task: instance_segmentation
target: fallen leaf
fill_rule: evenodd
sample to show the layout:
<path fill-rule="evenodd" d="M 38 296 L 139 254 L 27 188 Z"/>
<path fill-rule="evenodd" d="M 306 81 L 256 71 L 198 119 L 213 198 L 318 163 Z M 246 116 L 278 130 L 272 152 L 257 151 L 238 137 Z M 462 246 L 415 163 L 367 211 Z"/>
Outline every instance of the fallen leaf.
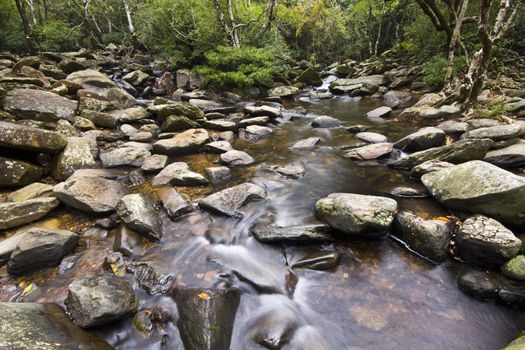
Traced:
<path fill-rule="evenodd" d="M 198 296 L 200 299 L 205 300 L 209 300 L 210 298 L 210 296 L 206 293 L 202 292 L 204 293 L 200 293 Z"/>

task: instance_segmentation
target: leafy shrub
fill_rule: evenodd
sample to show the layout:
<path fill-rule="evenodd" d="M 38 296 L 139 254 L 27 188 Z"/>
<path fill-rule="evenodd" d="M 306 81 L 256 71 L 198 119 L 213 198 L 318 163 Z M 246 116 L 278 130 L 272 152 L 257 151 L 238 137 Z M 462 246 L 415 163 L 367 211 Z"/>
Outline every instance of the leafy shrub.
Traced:
<path fill-rule="evenodd" d="M 72 27 L 69 23 L 61 20 L 50 20 L 43 24 L 36 26 L 35 30 L 35 34 L 41 50 L 46 51 L 64 51 L 74 49 L 78 47 L 78 43 L 82 36 L 82 34 L 79 28 Z"/>
<path fill-rule="evenodd" d="M 435 90 L 439 90 L 443 87 L 447 66 L 447 59 L 439 55 L 433 57 L 425 63 L 424 63 L 422 67 L 423 73 L 423 81 L 426 85 Z M 460 73 L 464 73 L 466 69 L 466 60 L 464 56 L 455 57 L 452 74 L 453 77 Z"/>
<path fill-rule="evenodd" d="M 282 61 L 283 57 L 277 56 L 271 48 L 263 48 L 245 47 L 237 48 L 220 46 L 216 49 L 206 53 L 206 65 L 196 66 L 196 73 L 202 75 L 207 85 L 214 88 L 242 88 L 252 86 L 268 87 L 272 84 L 275 74 L 279 73 L 285 66 Z"/>

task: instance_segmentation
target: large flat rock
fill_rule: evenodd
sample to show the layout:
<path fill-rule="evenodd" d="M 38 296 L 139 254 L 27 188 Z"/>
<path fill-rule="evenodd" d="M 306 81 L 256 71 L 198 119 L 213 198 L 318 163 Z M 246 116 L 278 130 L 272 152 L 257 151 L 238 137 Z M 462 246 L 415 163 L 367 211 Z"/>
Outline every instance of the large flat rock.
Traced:
<path fill-rule="evenodd" d="M 67 145 L 67 138 L 63 135 L 59 133 L 42 129 L 25 126 L 12 123 L 0 122 L 0 147 L 1 147 L 47 153 L 54 153 L 62 150 Z"/>
<path fill-rule="evenodd" d="M 43 121 L 56 121 L 60 119 L 72 119 L 76 112 L 78 102 L 56 94 L 52 92 L 33 89 L 14 89 L 8 93 L 4 99 L 3 106 L 4 110 L 12 114 L 18 119 L 31 119 Z"/>

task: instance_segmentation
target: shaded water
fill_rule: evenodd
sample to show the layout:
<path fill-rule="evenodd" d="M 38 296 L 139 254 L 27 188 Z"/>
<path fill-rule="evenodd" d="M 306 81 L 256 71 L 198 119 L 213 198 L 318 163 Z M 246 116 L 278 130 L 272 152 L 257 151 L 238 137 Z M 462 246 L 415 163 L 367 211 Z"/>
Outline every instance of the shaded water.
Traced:
<path fill-rule="evenodd" d="M 423 261 L 390 240 L 365 240 L 340 237 L 334 243 L 319 245 L 268 245 L 259 243 L 250 236 L 249 229 L 256 222 L 272 222 L 283 226 L 316 222 L 313 213 L 314 202 L 332 192 L 348 192 L 386 196 L 397 185 L 421 186 L 403 172 L 395 171 L 377 162 L 356 163 L 343 158 L 341 149 L 360 142 L 344 129 L 314 129 L 309 126 L 313 115 L 325 114 L 341 119 L 346 125 L 365 124 L 393 141 L 415 130 L 415 126 L 368 120 L 363 114 L 381 105 L 381 100 L 356 100 L 336 98 L 330 100 L 312 101 L 305 98 L 285 106 L 291 109 L 303 106 L 309 114 L 295 120 L 278 125 L 271 137 L 254 142 L 237 140 L 234 147 L 249 153 L 259 162 L 256 166 L 234 169 L 234 179 L 228 186 L 250 180 L 266 186 L 269 195 L 266 201 L 250 203 L 243 208 L 244 216 L 239 219 L 220 217 L 199 210 L 172 223 L 163 212 L 164 233 L 161 243 L 146 242 L 140 248 L 137 259 L 155 261 L 175 275 L 174 288 L 186 286 L 238 286 L 244 291 L 234 327 L 231 350 L 264 349 L 250 339 L 273 320 L 294 325 L 295 335 L 285 349 L 307 350 L 342 349 L 496 349 L 505 345 L 525 327 L 525 317 L 519 312 L 497 304 L 481 302 L 464 295 L 455 285 L 455 276 L 462 266 L 453 260 L 437 266 Z M 56 268 L 18 279 L 9 279 L 3 269 L 0 290 L 0 300 L 47 301 L 61 302 L 66 298 L 68 284 L 76 277 L 102 274 L 102 260 L 112 249 L 113 237 L 99 236 L 83 237 L 75 255 Z M 146 338 L 133 327 L 131 318 L 96 331 L 118 349 L 159 349 L 163 343 L 167 349 L 183 349 L 174 323 Z M 329 272 L 289 268 L 297 261 L 311 252 L 336 250 L 342 257 L 339 266 Z M 447 211 L 430 199 L 397 199 L 401 209 L 412 209 L 425 217 L 447 215 Z M 134 281 L 135 290 L 143 308 L 159 306 L 177 316 L 175 302 L 167 295 L 148 296 Z M 79 213 L 74 215 L 58 212 L 46 225 L 63 228 L 89 226 L 90 219 Z M 306 175 L 300 179 L 287 179 L 272 171 L 272 166 L 289 164 L 300 161 L 306 168 Z M 193 170 L 200 171 L 218 160 L 214 155 L 197 155 L 173 159 L 187 161 Z M 288 147 L 296 141 L 313 136 L 321 137 L 320 144 L 313 150 L 292 150 Z M 214 190 L 209 187 L 179 189 L 196 199 Z M 147 183 L 134 191 L 152 192 Z M 31 282 L 34 288 L 28 294 L 22 292 Z M 127 273 L 126 278 L 133 283 L 133 276 Z"/>

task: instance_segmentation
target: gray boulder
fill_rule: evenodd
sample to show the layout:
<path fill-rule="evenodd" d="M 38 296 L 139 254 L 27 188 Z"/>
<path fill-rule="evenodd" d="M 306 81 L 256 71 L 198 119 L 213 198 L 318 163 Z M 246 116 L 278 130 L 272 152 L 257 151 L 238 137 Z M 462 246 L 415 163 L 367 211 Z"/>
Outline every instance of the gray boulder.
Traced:
<path fill-rule="evenodd" d="M 58 206 L 60 202 L 57 198 L 51 197 L 45 197 L 43 198 L 38 198 L 17 202 L 0 203 L 0 230 L 3 230 L 23 225 L 40 219 L 44 217 Z"/>
<path fill-rule="evenodd" d="M 160 239 L 162 236 L 162 222 L 156 209 L 155 203 L 145 195 L 137 194 L 129 194 L 121 198 L 116 207 L 116 211 L 125 224 L 132 229 L 153 239 Z"/>
<path fill-rule="evenodd" d="M 143 148 L 139 147 L 121 147 L 105 153 L 100 154 L 100 158 L 105 168 L 108 168 L 122 166 L 130 166 L 141 167 L 145 159 L 152 155 L 149 151 Z"/>
<path fill-rule="evenodd" d="M 153 146 L 156 153 L 170 155 L 179 155 L 198 151 L 203 145 L 207 143 L 209 139 L 209 135 L 207 131 L 203 129 L 191 129 L 178 134 L 171 138 L 157 141 Z"/>
<path fill-rule="evenodd" d="M 224 166 L 217 166 L 215 167 L 209 167 L 205 169 L 209 179 L 211 183 L 215 186 L 223 184 L 230 180 L 232 177 L 232 173 L 230 169 L 228 167 Z"/>
<path fill-rule="evenodd" d="M 484 214 L 511 226 L 525 227 L 525 182 L 525 178 L 518 176 L 491 164 L 481 161 L 473 161 L 423 175 L 422 181 L 432 195 L 443 205 L 452 209 L 475 213 Z"/>
<path fill-rule="evenodd" d="M 251 230 L 251 234 L 259 241 L 267 243 L 290 242 L 321 242 L 332 241 L 333 237 L 329 233 L 331 227 L 321 224 L 317 224 L 290 226 L 285 227 L 266 224 L 257 224 Z"/>
<path fill-rule="evenodd" d="M 171 177 L 170 182 L 173 186 L 192 186 L 207 185 L 209 182 L 204 176 L 198 173 L 188 170 L 179 170 L 181 171 L 174 172 Z"/>
<path fill-rule="evenodd" d="M 0 147 L 17 149 L 47 153 L 55 153 L 60 151 L 67 145 L 67 138 L 62 134 L 55 132 L 27 126 L 4 122 L 0 122 Z"/>
<path fill-rule="evenodd" d="M 475 160 L 483 159 L 493 143 L 490 139 L 466 139 L 444 146 L 431 148 L 429 149 L 413 153 L 389 164 L 391 167 L 405 169 L 410 169 L 428 160 L 437 160 L 457 164 Z"/>
<path fill-rule="evenodd" d="M 316 144 L 320 141 L 320 137 L 311 137 L 306 139 L 300 140 L 294 143 L 290 148 L 295 149 L 310 149 L 314 148 Z"/>
<path fill-rule="evenodd" d="M 60 119 L 72 119 L 77 110 L 78 102 L 47 91 L 31 89 L 15 89 L 7 93 L 4 99 L 3 106 L 5 111 L 12 114 L 18 119 L 30 119 L 44 121 L 57 121 Z"/>
<path fill-rule="evenodd" d="M 143 288 L 149 295 L 162 294 L 167 293 L 173 282 L 174 275 L 168 272 L 160 265 L 156 263 L 147 261 L 141 261 L 139 262 L 135 261 L 127 266 L 127 271 L 133 273 L 141 288 Z"/>
<path fill-rule="evenodd" d="M 162 171 L 153 178 L 152 183 L 153 186 L 160 186 L 164 185 L 169 184 L 171 180 L 176 174 L 180 172 L 189 170 L 189 166 L 184 162 L 174 162 L 165 167 Z"/>
<path fill-rule="evenodd" d="M 35 182 L 9 194 L 6 201 L 9 202 L 20 202 L 32 199 L 43 196 L 49 194 L 53 191 L 53 186 L 43 183 Z"/>
<path fill-rule="evenodd" d="M 372 132 L 360 132 L 355 135 L 355 137 L 365 142 L 370 143 L 386 143 L 387 141 L 387 137 L 381 134 Z"/>
<path fill-rule="evenodd" d="M 426 127 L 421 129 L 414 133 L 408 135 L 397 142 L 394 145 L 395 148 L 402 150 L 406 152 L 415 152 L 425 150 L 430 148 L 442 146 L 445 143 L 446 135 L 441 129 L 433 127 Z"/>
<path fill-rule="evenodd" d="M 452 234 L 451 225 L 447 222 L 439 220 L 425 220 L 410 212 L 405 211 L 397 214 L 394 221 L 393 228 L 397 235 L 407 244 L 409 248 L 421 255 L 435 262 L 441 262 L 446 259 Z"/>
<path fill-rule="evenodd" d="M 260 186 L 250 183 L 244 183 L 239 185 L 222 190 L 200 200 L 198 203 L 200 207 L 206 209 L 226 215 L 236 217 L 243 215 L 238 211 L 245 203 L 254 200 L 266 199 L 266 191 Z"/>
<path fill-rule="evenodd" d="M 124 185 L 117 181 L 105 179 L 100 177 L 92 176 L 73 176 L 66 181 L 58 184 L 54 188 L 55 196 L 65 203 L 80 210 L 93 213 L 105 213 L 114 211 L 117 204 L 122 197 L 129 193 L 129 189 Z"/>
<path fill-rule="evenodd" d="M 483 160 L 487 162 L 503 168 L 513 168 L 520 167 L 525 165 L 525 141 L 522 140 L 518 143 L 509 146 L 504 148 L 489 151 Z"/>
<path fill-rule="evenodd" d="M 387 156 L 391 154 L 393 150 L 393 143 L 376 143 L 349 150 L 343 155 L 347 158 L 354 160 L 371 160 Z"/>
<path fill-rule="evenodd" d="M 282 113 L 280 108 L 278 108 L 264 105 L 262 106 L 246 106 L 245 108 L 245 112 L 251 116 L 253 117 L 264 116 L 262 117 L 267 116 L 271 118 L 278 118 L 282 116 Z"/>
<path fill-rule="evenodd" d="M 76 170 L 81 169 L 96 168 L 96 163 L 91 151 L 91 143 L 89 139 L 76 137 L 70 137 L 64 150 L 57 156 L 52 169 L 52 174 L 55 179 L 63 181 L 73 174 Z"/>
<path fill-rule="evenodd" d="M 194 207 L 188 197 L 182 195 L 174 188 L 168 187 L 170 188 L 162 188 L 157 190 L 157 194 L 160 200 L 170 219 L 175 219 L 194 210 Z"/>
<path fill-rule="evenodd" d="M 486 267 L 499 267 L 512 258 L 518 255 L 522 243 L 512 232 L 497 221 L 482 215 L 475 215 L 466 219 L 456 234 L 456 246 L 458 256 L 465 262 L 476 265 Z"/>
<path fill-rule="evenodd" d="M 28 163 L 27 162 L 0 157 L 0 187 L 9 187 L 24 186 L 39 180 L 43 177 L 43 169 L 39 166 Z"/>
<path fill-rule="evenodd" d="M 341 121 L 335 118 L 327 116 L 319 116 L 314 119 L 311 124 L 313 128 L 336 128 L 340 127 L 341 123 Z"/>
<path fill-rule="evenodd" d="M 366 116 L 369 118 L 382 118 L 387 117 L 391 114 L 392 110 L 392 108 L 384 106 L 375 109 L 366 113 Z"/>
<path fill-rule="evenodd" d="M 347 234 L 361 235 L 368 237 L 381 237 L 386 235 L 391 225 L 397 210 L 397 202 L 389 198 L 346 193 L 334 193 L 317 201 L 315 208 L 316 216 L 322 221 L 326 223 L 335 229 Z"/>
<path fill-rule="evenodd" d="M 51 230 L 40 228 L 33 228 L 26 232 L 18 243 L 17 247 L 11 254 L 7 267 L 9 274 L 17 276 L 36 271 L 46 267 L 58 265 L 65 256 L 75 248 L 79 240 L 79 235 L 73 232 L 61 230 Z"/>
<path fill-rule="evenodd" d="M 62 349 L 105 350 L 110 350 L 114 348 L 100 338 L 79 328 L 71 322 L 64 312 L 58 305 L 51 303 L 2 302 L 0 305 L 0 329 L 3 330 L 0 340 L 0 348 L 13 350 Z"/>
<path fill-rule="evenodd" d="M 126 281 L 117 277 L 80 278 L 73 281 L 68 287 L 68 295 L 65 304 L 69 315 L 75 324 L 82 328 L 91 328 L 105 325 L 121 319 L 136 311 L 138 306 L 138 301 L 136 300 L 132 286 Z"/>
<path fill-rule="evenodd" d="M 250 155 L 245 152 L 236 150 L 231 150 L 220 155 L 220 161 L 225 164 L 228 165 L 248 165 L 254 163 L 255 161 Z"/>
<path fill-rule="evenodd" d="M 521 136 L 523 132 L 522 131 L 520 126 L 516 124 L 510 124 L 508 125 L 500 125 L 489 127 L 480 128 L 469 131 L 465 133 L 460 137 L 463 139 L 491 139 L 494 141 L 500 141 L 512 139 Z"/>

